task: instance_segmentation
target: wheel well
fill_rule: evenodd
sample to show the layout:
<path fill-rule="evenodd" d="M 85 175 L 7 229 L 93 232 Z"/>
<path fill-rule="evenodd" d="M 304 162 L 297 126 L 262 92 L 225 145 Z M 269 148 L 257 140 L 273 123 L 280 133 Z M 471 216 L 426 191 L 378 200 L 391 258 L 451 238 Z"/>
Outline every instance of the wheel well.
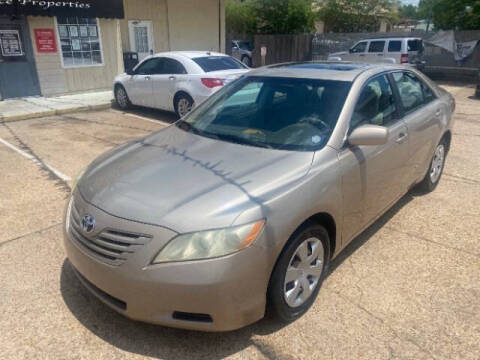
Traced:
<path fill-rule="evenodd" d="M 124 86 L 120 83 L 115 83 L 114 85 L 114 89 L 115 91 L 118 87 L 122 87 Z"/>
<path fill-rule="evenodd" d="M 190 98 L 192 101 L 193 103 L 193 98 L 186 92 L 181 90 L 179 91 L 174 95 L 173 102 L 174 107 L 176 110 L 176 103 L 179 96 L 184 95 Z"/>
<path fill-rule="evenodd" d="M 313 215 L 304 222 L 301 226 L 302 226 L 308 222 L 313 223 L 324 226 L 328 233 L 330 242 L 330 257 L 332 257 L 335 252 L 336 248 L 336 224 L 334 218 L 328 213 L 323 212 Z"/>
<path fill-rule="evenodd" d="M 447 130 L 442 137 L 442 141 L 443 140 L 445 139 L 446 143 L 447 151 L 447 154 L 450 149 L 451 139 L 452 135 L 450 130 Z"/>

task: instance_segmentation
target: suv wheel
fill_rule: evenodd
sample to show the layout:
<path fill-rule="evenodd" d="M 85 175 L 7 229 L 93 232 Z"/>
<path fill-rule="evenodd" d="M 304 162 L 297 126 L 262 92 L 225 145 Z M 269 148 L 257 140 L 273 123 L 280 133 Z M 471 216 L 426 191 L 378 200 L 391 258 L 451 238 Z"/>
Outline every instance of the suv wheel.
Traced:
<path fill-rule="evenodd" d="M 279 257 L 271 278 L 268 290 L 268 296 L 269 310 L 282 321 L 289 322 L 295 320 L 301 316 L 308 310 L 315 300 L 327 271 L 330 257 L 329 238 L 328 233 L 323 226 L 315 225 L 310 225 L 301 228 L 294 233 Z"/>

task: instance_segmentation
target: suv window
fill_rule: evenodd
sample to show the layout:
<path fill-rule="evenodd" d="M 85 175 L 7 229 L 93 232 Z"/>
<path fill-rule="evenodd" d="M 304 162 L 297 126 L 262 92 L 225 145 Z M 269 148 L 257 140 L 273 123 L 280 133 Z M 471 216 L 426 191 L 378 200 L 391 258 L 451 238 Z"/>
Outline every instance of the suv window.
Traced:
<path fill-rule="evenodd" d="M 401 46 L 402 42 L 399 40 L 391 40 L 393 41 L 389 41 L 388 48 L 388 52 L 400 52 L 401 50 Z"/>
<path fill-rule="evenodd" d="M 363 89 L 357 102 L 351 121 L 351 130 L 361 125 L 369 124 L 376 125 L 387 125 L 395 119 L 396 107 L 395 98 L 389 81 L 386 75 L 380 75 L 370 80 Z"/>
<path fill-rule="evenodd" d="M 370 44 L 368 52 L 371 53 L 383 52 L 384 50 L 385 45 L 385 41 L 371 41 Z"/>
<path fill-rule="evenodd" d="M 366 51 L 367 44 L 368 43 L 364 41 L 357 44 L 352 48 L 351 49 L 351 53 L 362 53 Z"/>
<path fill-rule="evenodd" d="M 159 74 L 161 69 L 161 59 L 159 58 L 154 58 L 146 61 L 139 65 L 135 70 L 135 74 L 140 75 L 146 75 Z"/>
<path fill-rule="evenodd" d="M 167 58 L 163 58 L 163 63 L 162 74 L 186 74 L 187 72 L 183 65 L 178 61 L 173 59 Z"/>
<path fill-rule="evenodd" d="M 424 104 L 424 90 L 422 82 L 412 73 L 408 72 L 396 72 L 392 74 L 395 82 L 398 89 L 402 104 L 405 112 L 409 112 L 414 110 L 418 108 Z"/>
<path fill-rule="evenodd" d="M 423 51 L 423 41 L 418 39 L 414 39 L 416 40 L 408 40 L 407 43 L 407 51 L 419 51 L 419 52 Z"/>

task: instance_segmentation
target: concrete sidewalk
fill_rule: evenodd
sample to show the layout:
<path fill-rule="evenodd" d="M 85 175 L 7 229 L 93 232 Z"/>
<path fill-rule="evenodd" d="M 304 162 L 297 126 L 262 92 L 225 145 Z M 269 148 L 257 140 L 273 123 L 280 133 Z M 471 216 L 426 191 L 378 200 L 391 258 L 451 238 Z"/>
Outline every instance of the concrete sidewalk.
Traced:
<path fill-rule="evenodd" d="M 93 92 L 71 95 L 67 95 L 52 97 L 29 97 L 12 99 L 0 101 L 0 123 L 54 115 L 64 114 L 86 110 L 99 110 L 109 108 L 113 97 L 112 91 L 103 91 L 99 92 Z"/>

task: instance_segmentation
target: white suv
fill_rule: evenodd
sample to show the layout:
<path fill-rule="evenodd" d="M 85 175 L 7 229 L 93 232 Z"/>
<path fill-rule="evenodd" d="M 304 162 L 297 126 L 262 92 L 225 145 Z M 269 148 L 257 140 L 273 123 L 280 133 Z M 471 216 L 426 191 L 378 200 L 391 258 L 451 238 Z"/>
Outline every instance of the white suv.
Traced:
<path fill-rule="evenodd" d="M 383 62 L 399 64 L 410 64 L 419 68 L 423 68 L 423 42 L 421 38 L 388 38 L 366 39 L 358 42 L 346 52 L 340 52 L 329 54 L 328 60 L 339 61 L 379 62 Z"/>

